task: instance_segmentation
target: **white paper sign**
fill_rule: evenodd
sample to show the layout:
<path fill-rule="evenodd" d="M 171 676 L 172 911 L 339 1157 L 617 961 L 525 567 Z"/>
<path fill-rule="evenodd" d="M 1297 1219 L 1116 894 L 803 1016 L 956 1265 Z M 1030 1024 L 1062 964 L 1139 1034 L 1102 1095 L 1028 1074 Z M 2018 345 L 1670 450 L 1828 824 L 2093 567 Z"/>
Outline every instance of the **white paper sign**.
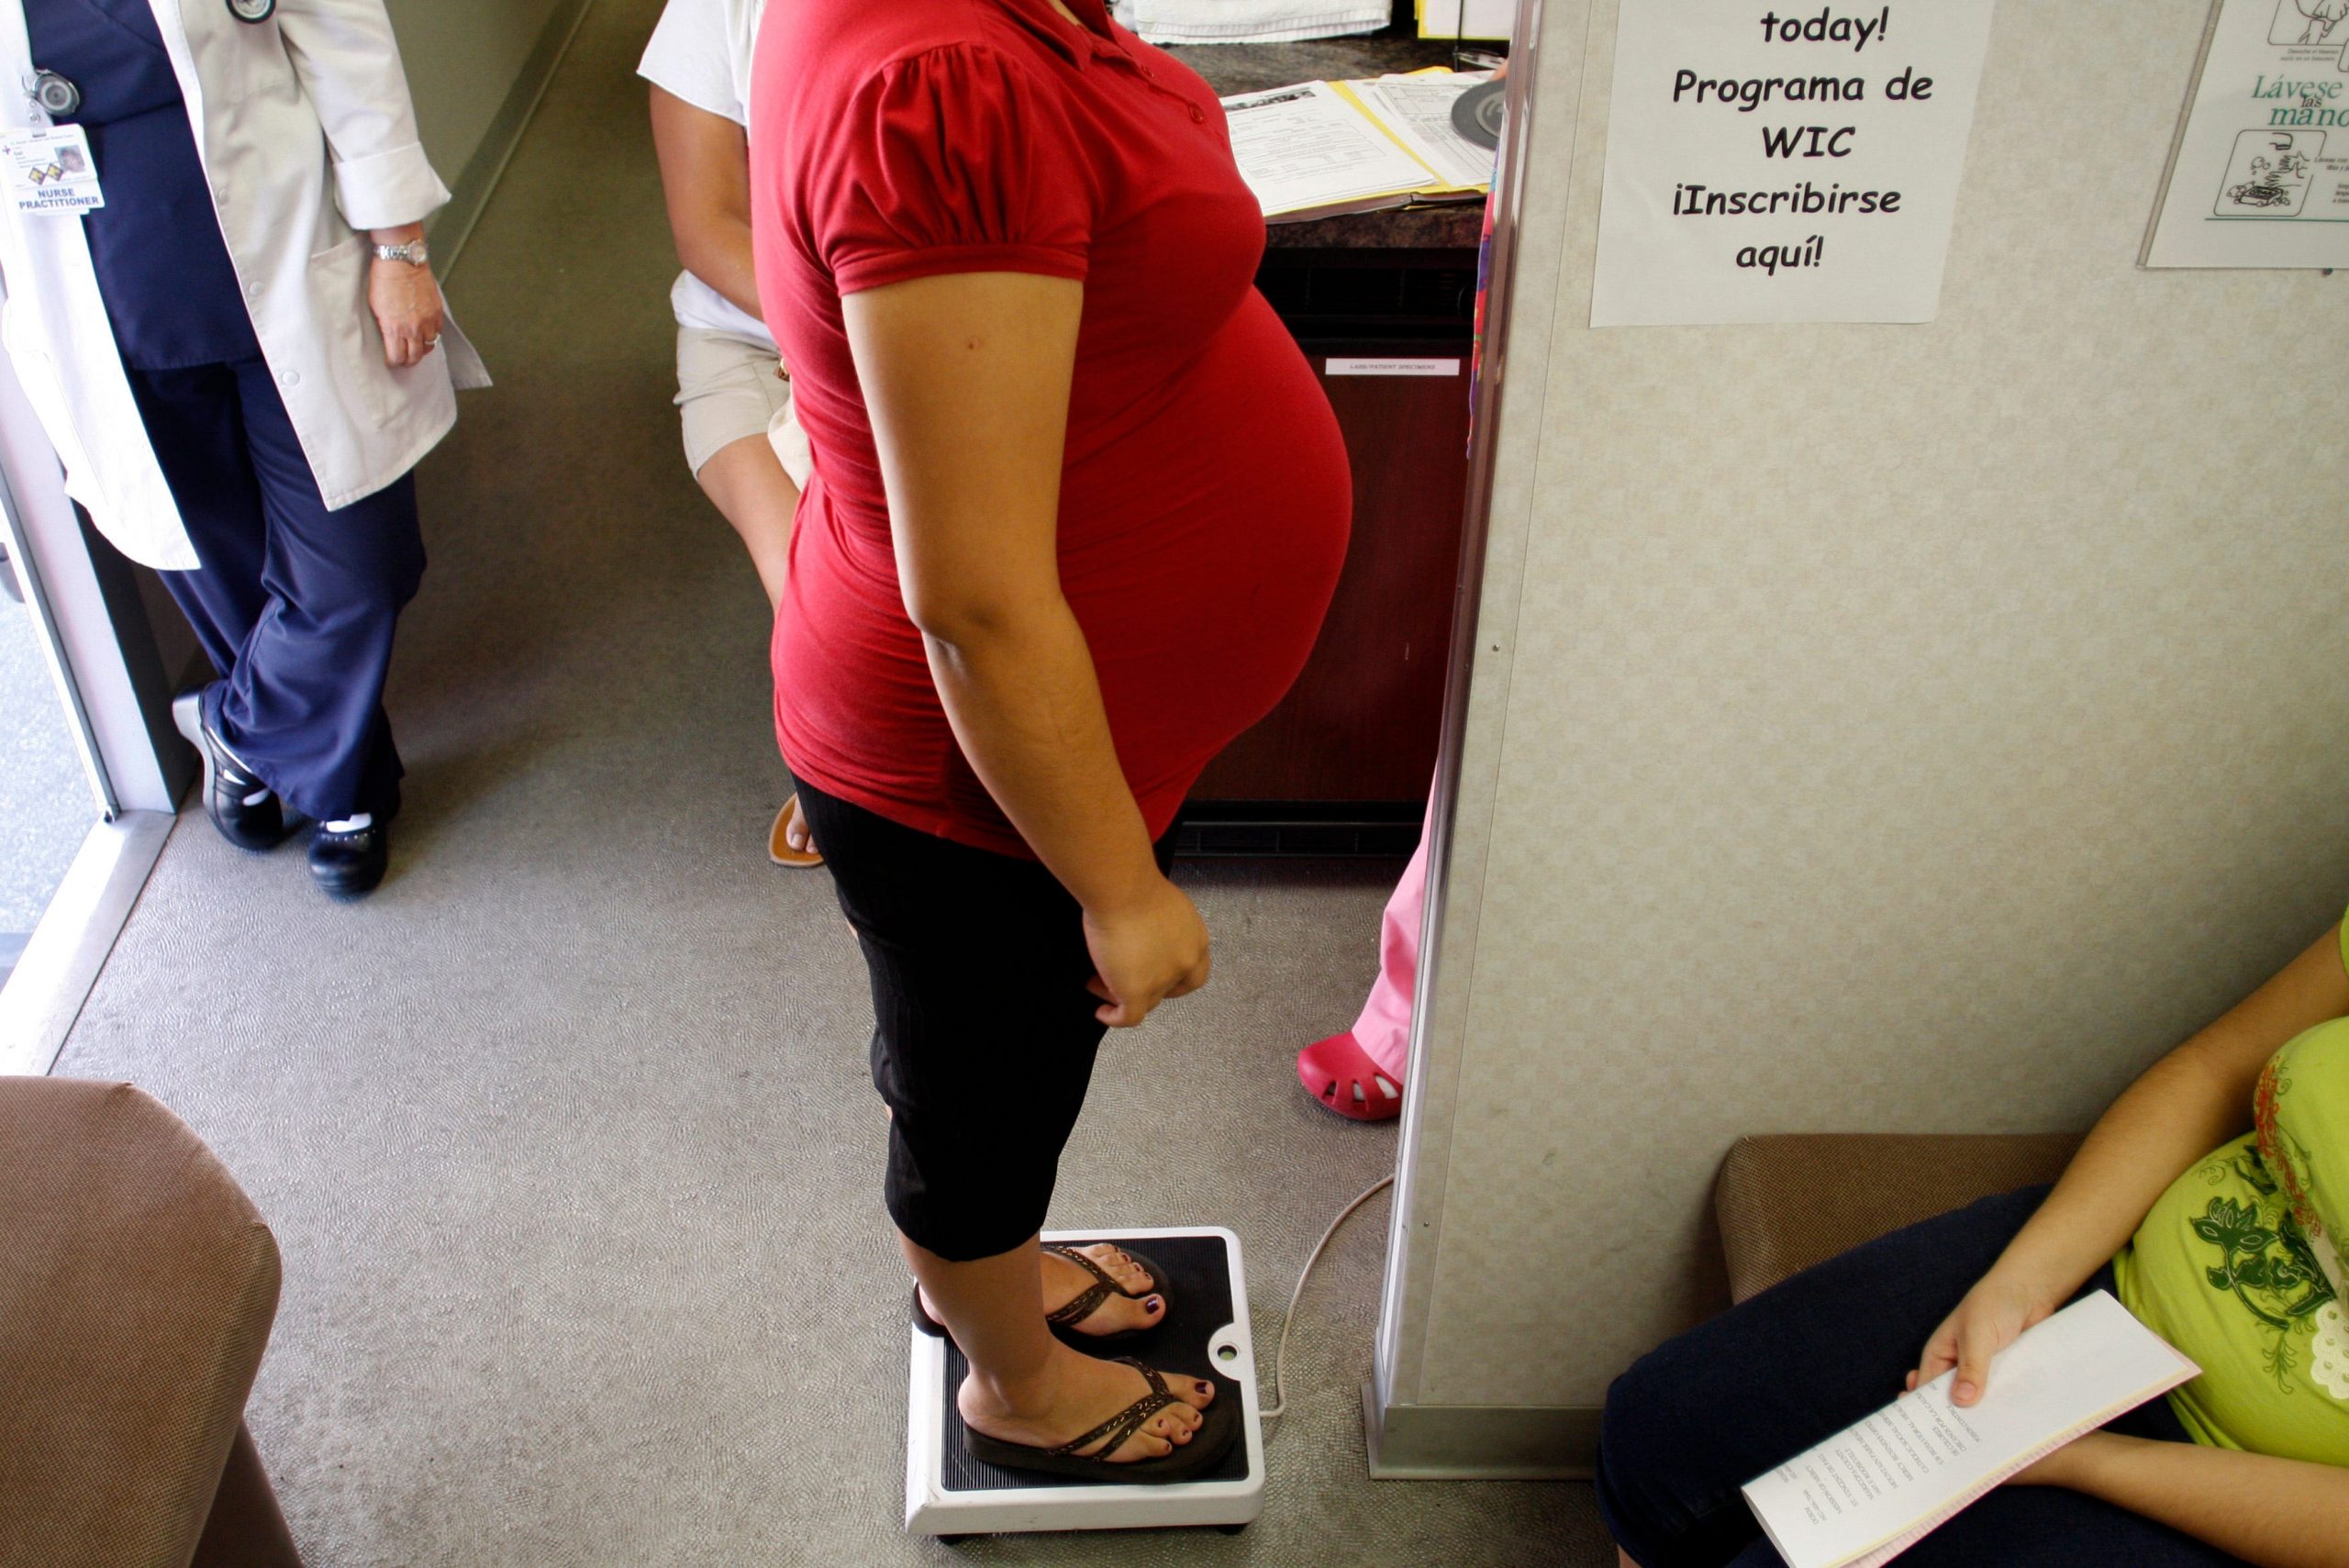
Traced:
<path fill-rule="evenodd" d="M 2221 0 L 2143 263 L 2151 267 L 2349 267 L 2349 0 Z"/>
<path fill-rule="evenodd" d="M 1994 0 L 1894 0 L 1888 4 L 1802 4 L 1800 0 L 1622 0 L 1615 61 L 1591 326 L 1932 320 L 1935 313 Z"/>

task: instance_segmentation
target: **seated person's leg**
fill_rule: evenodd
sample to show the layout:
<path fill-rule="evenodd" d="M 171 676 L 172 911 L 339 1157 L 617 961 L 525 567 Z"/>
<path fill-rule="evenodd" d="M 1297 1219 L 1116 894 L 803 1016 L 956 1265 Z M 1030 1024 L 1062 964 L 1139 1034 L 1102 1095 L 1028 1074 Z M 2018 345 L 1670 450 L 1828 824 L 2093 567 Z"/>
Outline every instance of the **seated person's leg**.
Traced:
<path fill-rule="evenodd" d="M 1639 1568 L 1722 1568 L 1746 1551 L 1761 1534 L 1739 1491 L 1742 1484 L 1898 1397 L 1929 1336 L 1987 1271 L 2035 1209 L 2047 1189 L 2036 1187 L 1989 1199 L 1887 1236 L 1804 1273 L 1656 1348 L 1617 1380 L 1607 1396 L 1597 1478 L 1598 1501 L 1613 1536 Z"/>
<path fill-rule="evenodd" d="M 686 327 L 678 333 L 679 403 L 688 462 L 703 490 L 741 538 L 772 605 L 778 603 L 785 578 L 790 530 L 800 494 L 768 439 L 769 426 L 788 407 L 789 392 L 772 350 L 718 333 Z"/>
<path fill-rule="evenodd" d="M 790 531 L 799 495 L 763 433 L 736 439 L 719 450 L 696 472 L 696 478 L 707 495 L 740 534 L 772 606 L 778 606 L 786 578 Z"/>

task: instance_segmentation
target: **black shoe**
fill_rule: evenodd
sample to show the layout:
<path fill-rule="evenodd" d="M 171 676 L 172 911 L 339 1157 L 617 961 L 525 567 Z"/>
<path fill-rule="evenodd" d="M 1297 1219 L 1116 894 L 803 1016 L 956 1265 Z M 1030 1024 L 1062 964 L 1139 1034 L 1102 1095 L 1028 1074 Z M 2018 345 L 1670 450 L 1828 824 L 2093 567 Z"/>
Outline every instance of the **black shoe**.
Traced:
<path fill-rule="evenodd" d="M 203 693 L 201 688 L 177 695 L 171 707 L 175 727 L 196 751 L 202 762 L 202 785 L 206 814 L 223 837 L 241 849 L 259 852 L 273 849 L 285 838 L 288 830 L 280 799 L 270 787 L 239 762 L 203 721 Z"/>
<path fill-rule="evenodd" d="M 338 829 L 322 821 L 317 827 L 306 854 L 310 873 L 322 890 L 338 900 L 354 900 L 373 892 L 384 878 L 388 865 L 388 821 L 377 816 L 364 827 Z"/>

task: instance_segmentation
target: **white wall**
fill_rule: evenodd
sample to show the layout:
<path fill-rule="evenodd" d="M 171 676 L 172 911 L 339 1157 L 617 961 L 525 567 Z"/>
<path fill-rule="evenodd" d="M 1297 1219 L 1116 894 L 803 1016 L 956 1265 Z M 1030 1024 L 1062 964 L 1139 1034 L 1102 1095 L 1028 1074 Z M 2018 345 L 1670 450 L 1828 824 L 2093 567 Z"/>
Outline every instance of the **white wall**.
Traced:
<path fill-rule="evenodd" d="M 2201 6 L 2136 7 L 2123 29 L 2093 6 L 1998 7 L 1936 323 L 1592 330 L 1586 327 L 1611 78 L 1613 0 L 1551 0 L 1539 47 L 1514 315 L 1504 352 L 1489 544 L 1441 927 L 1409 1118 L 1378 1383 L 1389 1411 L 1576 1414 L 1539 1429 L 1576 1450 L 1613 1374 L 1708 1306 L 1709 1182 L 1737 1135 L 1797 1129 L 2010 1130 L 2081 1127 L 2136 1070 L 2310 940 L 2349 899 L 2349 447 L 2325 428 L 2349 280 L 2302 272 L 2143 272 L 2133 266 L 2202 31 Z"/>
<path fill-rule="evenodd" d="M 576 10 L 571 0 L 386 0 L 417 108 L 426 148 L 444 183 L 455 184 L 480 147 L 556 12 Z"/>

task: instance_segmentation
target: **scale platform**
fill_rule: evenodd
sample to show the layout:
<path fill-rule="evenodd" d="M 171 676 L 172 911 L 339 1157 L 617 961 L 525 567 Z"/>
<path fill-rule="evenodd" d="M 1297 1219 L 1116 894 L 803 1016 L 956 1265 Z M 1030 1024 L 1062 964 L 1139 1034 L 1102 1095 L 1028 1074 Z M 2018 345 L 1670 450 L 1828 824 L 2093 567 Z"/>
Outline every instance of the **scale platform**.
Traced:
<path fill-rule="evenodd" d="M 1257 1383 L 1240 1242 L 1224 1228 L 1164 1228 L 1104 1231 L 1046 1231 L 1042 1240 L 1074 1247 L 1106 1241 L 1146 1253 L 1167 1277 L 1168 1318 L 1152 1334 L 1103 1348 L 1103 1354 L 1130 1355 L 1172 1374 L 1215 1378 L 1219 1399 L 1240 1399 L 1243 1430 L 1223 1464 L 1209 1477 L 1155 1485 L 1097 1481 L 1003 1469 L 976 1461 L 969 1452 L 954 1397 L 967 1366 L 952 1341 L 907 1328 L 911 1343 L 906 1520 L 907 1531 L 950 1540 L 974 1534 L 1211 1525 L 1236 1533 L 1262 1512 L 1264 1473 Z"/>

